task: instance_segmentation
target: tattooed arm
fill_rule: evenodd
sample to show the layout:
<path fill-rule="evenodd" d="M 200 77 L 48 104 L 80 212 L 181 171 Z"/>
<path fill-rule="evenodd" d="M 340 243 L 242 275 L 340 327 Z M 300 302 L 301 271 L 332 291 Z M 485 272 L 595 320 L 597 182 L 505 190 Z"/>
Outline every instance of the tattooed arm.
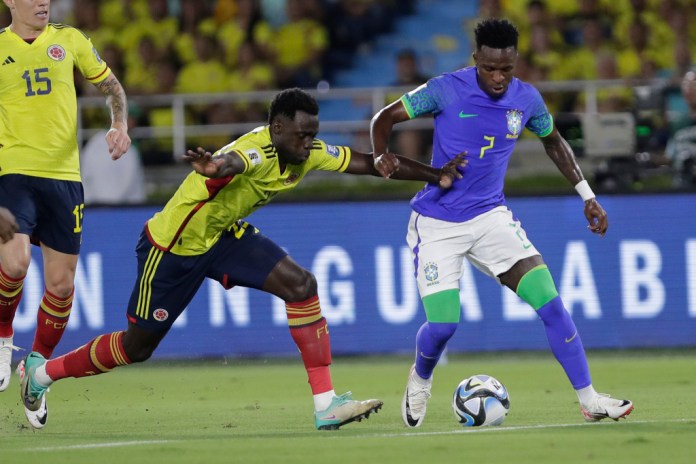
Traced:
<path fill-rule="evenodd" d="M 107 78 L 96 86 L 106 97 L 106 103 L 109 108 L 111 117 L 111 127 L 106 136 L 106 140 L 109 147 L 109 151 L 113 160 L 117 160 L 127 151 L 131 144 L 131 140 L 127 133 L 128 127 L 127 123 L 128 109 L 125 91 L 118 80 L 115 75 L 112 74 Z"/>

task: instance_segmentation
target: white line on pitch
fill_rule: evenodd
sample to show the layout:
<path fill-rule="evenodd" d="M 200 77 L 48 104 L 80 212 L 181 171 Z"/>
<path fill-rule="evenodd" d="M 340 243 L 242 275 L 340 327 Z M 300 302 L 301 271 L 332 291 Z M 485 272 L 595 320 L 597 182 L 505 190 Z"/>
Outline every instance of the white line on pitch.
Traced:
<path fill-rule="evenodd" d="M 66 450 L 89 449 L 100 448 L 117 447 L 134 446 L 171 443 L 180 440 L 142 440 L 138 441 L 133 441 L 111 442 L 86 444 L 45 447 L 31 448 L 25 450 L 27 451 L 61 451 Z"/>
<path fill-rule="evenodd" d="M 413 436 L 430 436 L 460 434 L 504 432 L 508 432 L 543 429 L 581 427 L 604 426 L 611 425 L 611 422 L 605 422 L 601 424 L 580 423 L 566 424 L 557 424 L 521 426 L 481 427 L 468 427 L 460 429 L 448 431 L 430 432 L 410 432 L 398 433 L 353 435 L 351 438 L 367 438 L 374 437 L 383 438 Z M 692 419 L 682 418 L 683 419 L 661 420 L 629 420 L 625 425 L 636 424 L 661 423 L 674 423 L 696 421 L 696 419 Z M 337 435 L 329 438 L 339 438 Z"/>

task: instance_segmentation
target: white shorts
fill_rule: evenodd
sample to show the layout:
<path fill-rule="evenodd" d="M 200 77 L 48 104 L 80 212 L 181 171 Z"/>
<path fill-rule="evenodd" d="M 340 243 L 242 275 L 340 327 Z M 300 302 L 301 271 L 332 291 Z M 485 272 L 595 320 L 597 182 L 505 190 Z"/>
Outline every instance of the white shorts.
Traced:
<path fill-rule="evenodd" d="M 409 222 L 407 240 L 414 259 L 416 278 L 421 298 L 440 291 L 459 288 L 464 258 L 484 273 L 494 278 L 507 271 L 520 260 L 540 254 L 527 237 L 519 221 L 514 219 L 510 210 L 506 206 L 501 206 L 465 222 L 449 222 L 427 217 L 412 211 Z"/>

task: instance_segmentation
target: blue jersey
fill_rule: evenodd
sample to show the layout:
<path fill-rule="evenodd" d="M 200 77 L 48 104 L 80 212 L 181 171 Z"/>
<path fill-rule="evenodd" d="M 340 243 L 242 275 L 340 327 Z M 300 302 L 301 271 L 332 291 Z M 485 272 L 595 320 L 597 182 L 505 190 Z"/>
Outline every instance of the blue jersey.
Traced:
<path fill-rule="evenodd" d="M 553 128 L 553 121 L 540 94 L 536 88 L 516 78 L 512 79 L 507 91 L 498 99 L 492 98 L 478 87 L 476 67 L 469 67 L 430 79 L 426 84 L 403 96 L 401 100 L 411 118 L 430 113 L 434 113 L 434 128 L 432 166 L 439 168 L 460 153 L 467 151 L 468 164 L 464 169 L 463 178 L 455 181 L 451 189 L 443 190 L 434 184 L 427 184 L 411 201 L 412 209 L 423 215 L 451 222 L 461 222 L 469 220 L 496 207 L 506 204 L 503 189 L 507 166 L 515 145 L 524 127 L 541 137 L 549 135 Z"/>

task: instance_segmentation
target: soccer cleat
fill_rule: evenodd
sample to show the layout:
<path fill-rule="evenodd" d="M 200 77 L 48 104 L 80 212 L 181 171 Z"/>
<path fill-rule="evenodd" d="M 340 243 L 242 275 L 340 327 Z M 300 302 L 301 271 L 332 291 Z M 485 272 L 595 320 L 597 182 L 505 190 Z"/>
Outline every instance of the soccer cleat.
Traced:
<path fill-rule="evenodd" d="M 372 399 L 361 401 L 352 400 L 350 391 L 342 395 L 334 397 L 328 408 L 322 411 L 315 412 L 315 425 L 318 430 L 335 430 L 346 424 L 355 421 L 360 421 L 363 419 L 367 419 L 372 412 L 377 413 L 384 403 L 380 400 Z"/>
<path fill-rule="evenodd" d="M 596 422 L 606 418 L 610 418 L 616 421 L 629 415 L 634 408 L 633 402 L 626 400 L 615 399 L 606 394 L 602 394 L 598 393 L 595 397 L 591 404 L 586 407 L 581 406 L 581 410 L 586 422 Z"/>
<path fill-rule="evenodd" d="M 36 368 L 46 363 L 45 358 L 40 354 L 36 352 L 31 352 L 19 365 L 17 371 L 20 377 L 21 383 L 21 396 L 25 410 L 25 414 L 30 424 L 35 428 L 43 428 L 46 423 L 48 414 L 45 394 L 48 390 L 48 387 L 42 386 L 35 381 L 33 377 Z"/>
<path fill-rule="evenodd" d="M 427 400 L 431 397 L 432 377 L 427 380 L 421 379 L 416 372 L 414 364 L 411 368 L 402 402 L 402 418 L 406 426 L 412 428 L 419 427 L 422 423 L 426 414 Z"/>
<path fill-rule="evenodd" d="M 13 344 L 13 337 L 9 337 L 7 338 L 0 338 L 0 392 L 4 391 L 9 387 L 11 376 L 11 366 L 12 352 L 21 349 Z"/>

